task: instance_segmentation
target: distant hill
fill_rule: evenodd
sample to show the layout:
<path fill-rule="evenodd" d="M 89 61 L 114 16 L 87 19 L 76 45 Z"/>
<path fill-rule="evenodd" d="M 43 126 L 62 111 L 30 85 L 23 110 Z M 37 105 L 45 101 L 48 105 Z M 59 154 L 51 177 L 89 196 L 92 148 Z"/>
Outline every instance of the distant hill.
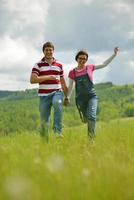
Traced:
<path fill-rule="evenodd" d="M 29 98 L 28 99 L 30 98 L 37 97 L 37 89 L 31 89 L 27 90 L 27 89 L 23 91 L 0 91 L 0 100 L 6 100 L 11 99 L 9 100 L 20 99 L 25 99 Z"/>
<path fill-rule="evenodd" d="M 15 93 L 15 91 L 8 91 L 4 90 L 6 91 L 0 91 L 0 98 L 7 97 Z"/>
<path fill-rule="evenodd" d="M 105 82 L 107 83 L 103 83 L 95 84 L 95 87 L 98 98 L 99 96 L 99 101 L 111 101 L 116 104 L 120 103 L 125 101 L 130 103 L 134 102 L 134 84 L 132 85 L 125 85 L 117 86 L 119 85 L 114 85 L 110 82 Z M 11 100 L 24 99 L 37 98 L 38 89 L 27 89 L 23 91 L 0 91 L 0 100 L 6 100 L 10 99 Z M 74 92 L 73 90 L 72 99 L 74 99 Z"/>
<path fill-rule="evenodd" d="M 102 102 L 104 100 L 110 101 L 114 101 L 112 102 L 116 103 L 121 101 L 134 102 L 134 84 L 128 85 L 114 85 L 111 83 L 105 83 L 101 84 L 96 84 L 95 86 L 97 93 L 97 94 Z"/>
<path fill-rule="evenodd" d="M 27 130 L 29 131 L 38 129 L 40 124 L 39 117 L 39 112 L 38 108 L 39 104 L 37 93 L 37 89 L 29 89 L 31 90 L 19 91 L 0 91 L 0 134 L 8 134 L 12 132 L 20 132 L 20 130 Z M 98 98 L 98 102 L 97 119 L 98 120 L 109 122 L 111 119 L 115 119 L 125 117 L 134 117 L 134 85 L 125 85 L 121 86 L 113 85 L 111 82 L 106 83 L 96 84 L 95 87 Z M 64 107 L 64 127 L 72 127 L 77 126 L 81 123 L 78 112 L 75 105 L 74 90 L 71 97 L 71 102 L 69 107 Z"/>

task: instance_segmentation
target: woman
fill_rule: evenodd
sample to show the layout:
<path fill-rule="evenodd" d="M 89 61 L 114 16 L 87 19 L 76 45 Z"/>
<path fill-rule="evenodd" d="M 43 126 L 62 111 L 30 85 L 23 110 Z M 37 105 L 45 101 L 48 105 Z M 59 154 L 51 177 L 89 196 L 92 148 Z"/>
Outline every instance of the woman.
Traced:
<path fill-rule="evenodd" d="M 69 96 L 70 97 L 73 86 L 74 81 L 75 83 L 75 95 L 76 105 L 78 109 L 82 122 L 87 123 L 88 133 L 89 138 L 92 139 L 95 137 L 96 116 L 97 106 L 97 98 L 93 83 L 93 71 L 99 69 L 106 67 L 113 59 L 117 54 L 118 50 L 119 50 L 117 46 L 116 48 L 115 46 L 113 55 L 109 58 L 103 63 L 98 65 L 86 64 L 86 63 L 88 59 L 88 53 L 85 51 L 79 51 L 76 55 L 75 59 L 78 64 L 77 65 L 74 69 L 70 71 L 68 76 L 69 78 L 68 97 L 68 98 L 65 98 L 64 103 L 66 106 L 69 102 Z"/>

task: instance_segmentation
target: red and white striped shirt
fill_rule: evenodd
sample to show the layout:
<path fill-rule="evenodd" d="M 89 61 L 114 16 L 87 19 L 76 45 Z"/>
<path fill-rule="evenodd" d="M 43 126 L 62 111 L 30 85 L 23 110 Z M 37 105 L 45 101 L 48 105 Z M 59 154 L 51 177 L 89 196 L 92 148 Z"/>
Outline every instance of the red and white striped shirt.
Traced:
<path fill-rule="evenodd" d="M 35 64 L 35 65 L 32 69 L 32 73 L 36 73 L 39 76 L 51 75 L 55 75 L 56 76 L 56 80 L 47 80 L 40 83 L 39 84 L 38 96 L 46 96 L 52 93 L 53 93 L 58 90 L 61 90 L 61 86 L 60 77 L 63 77 L 63 68 L 62 64 L 61 64 L 54 59 L 53 63 L 50 66 L 44 59 L 44 57 L 42 60 Z"/>

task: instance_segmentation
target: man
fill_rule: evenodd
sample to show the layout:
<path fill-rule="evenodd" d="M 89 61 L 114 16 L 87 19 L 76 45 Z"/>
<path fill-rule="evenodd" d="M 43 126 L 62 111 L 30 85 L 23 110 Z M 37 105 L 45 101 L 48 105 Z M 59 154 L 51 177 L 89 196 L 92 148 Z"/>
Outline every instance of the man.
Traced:
<path fill-rule="evenodd" d="M 41 122 L 41 136 L 44 136 L 48 142 L 49 135 L 48 133 L 49 121 L 51 110 L 52 105 L 54 109 L 54 114 L 53 129 L 56 136 L 61 137 L 62 137 L 62 120 L 63 100 L 63 91 L 66 100 L 67 96 L 67 87 L 64 78 L 63 69 L 62 64 L 61 64 L 53 57 L 54 51 L 54 45 L 50 42 L 46 42 L 43 46 L 43 51 L 44 57 L 37 63 L 35 65 L 32 70 L 30 81 L 33 84 L 38 83 L 39 85 L 38 95 L 40 99 L 39 107 Z"/>

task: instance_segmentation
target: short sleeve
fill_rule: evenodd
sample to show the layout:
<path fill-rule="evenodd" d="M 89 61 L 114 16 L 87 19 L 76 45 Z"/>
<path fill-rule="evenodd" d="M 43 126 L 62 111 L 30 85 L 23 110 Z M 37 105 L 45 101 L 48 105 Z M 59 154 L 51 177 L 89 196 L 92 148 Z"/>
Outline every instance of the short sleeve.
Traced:
<path fill-rule="evenodd" d="M 60 72 L 60 77 L 63 77 L 64 75 L 63 66 L 61 64 L 60 69 L 61 69 Z"/>
<path fill-rule="evenodd" d="M 37 73 L 35 74 L 39 75 L 40 71 L 38 64 L 35 64 L 33 68 L 32 69 L 32 73 Z"/>
<path fill-rule="evenodd" d="M 91 64 L 89 65 L 87 65 L 88 70 L 93 71 L 95 70 L 95 65 Z"/>
<path fill-rule="evenodd" d="M 69 78 L 73 80 L 75 79 L 74 74 L 74 72 L 75 71 L 71 70 L 68 75 Z"/>

